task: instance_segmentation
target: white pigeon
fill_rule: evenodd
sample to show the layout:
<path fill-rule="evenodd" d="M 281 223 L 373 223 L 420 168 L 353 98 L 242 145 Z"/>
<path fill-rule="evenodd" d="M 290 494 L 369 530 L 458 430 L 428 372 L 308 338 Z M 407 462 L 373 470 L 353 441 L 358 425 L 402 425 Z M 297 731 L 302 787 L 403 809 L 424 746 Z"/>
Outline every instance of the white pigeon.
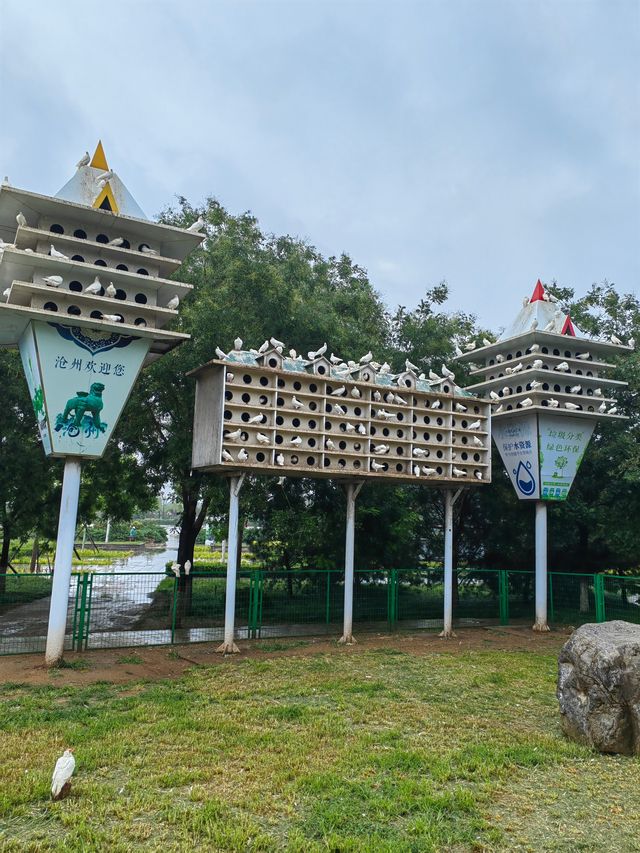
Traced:
<path fill-rule="evenodd" d="M 353 433 L 356 431 L 356 427 L 352 424 L 350 423 L 346 423 L 345 426 L 345 431 L 349 433 Z"/>
<path fill-rule="evenodd" d="M 248 453 L 243 448 L 238 452 L 237 456 L 237 460 L 241 462 L 246 462 L 249 457 L 248 458 Z"/>
<path fill-rule="evenodd" d="M 503 411 L 504 407 L 502 404 L 500 405 L 499 405 L 495 411 L 495 414 L 497 414 Z"/>
<path fill-rule="evenodd" d="M 285 344 L 274 337 L 269 338 L 269 343 L 275 348 L 284 348 Z"/>
<path fill-rule="evenodd" d="M 453 380 L 455 379 L 455 375 L 447 366 L 443 364 L 441 367 L 441 372 L 443 377 Z"/>
<path fill-rule="evenodd" d="M 105 320 L 109 322 L 118 323 L 124 322 L 123 317 L 118 314 L 107 314 L 101 313 L 101 319 Z"/>
<path fill-rule="evenodd" d="M 635 349 L 635 340 L 632 336 L 630 339 L 629 337 L 628 345 L 631 349 Z"/>
<path fill-rule="evenodd" d="M 329 358 L 330 362 L 334 365 L 337 365 L 342 363 L 342 359 L 334 354 L 332 352 Z"/>
<path fill-rule="evenodd" d="M 50 253 L 49 253 L 51 257 L 62 259 L 68 259 L 68 256 L 56 250 L 53 244 L 51 244 L 50 247 Z"/>
<path fill-rule="evenodd" d="M 453 467 L 452 470 L 454 476 L 457 477 L 463 477 L 467 476 L 467 471 Z"/>
<path fill-rule="evenodd" d="M 59 287 L 63 282 L 63 277 L 56 275 L 52 275 L 43 278 L 43 282 L 48 286 L 53 287 Z"/>
<path fill-rule="evenodd" d="M 504 355 L 500 354 L 497 354 L 496 357 L 496 362 L 499 363 L 500 363 L 504 362 L 505 358 Z"/>
<path fill-rule="evenodd" d="M 603 396 L 603 392 L 601 388 L 595 388 L 593 394 L 595 395 L 593 396 L 601 397 Z"/>
<path fill-rule="evenodd" d="M 523 364 L 524 363 L 520 362 L 512 368 L 512 373 L 516 373 L 520 372 L 523 368 Z"/>
<path fill-rule="evenodd" d="M 556 365 L 555 364 L 554 370 L 562 372 L 566 372 L 570 370 L 569 365 L 566 361 L 564 361 L 560 363 Z"/>
<path fill-rule="evenodd" d="M 381 410 L 378 410 L 375 416 L 376 417 L 380 419 L 386 420 L 394 418 L 396 416 L 392 413 L 390 413 L 383 409 L 379 409 Z"/>
<path fill-rule="evenodd" d="M 382 396 L 378 390 L 374 390 L 373 394 L 372 395 L 372 399 L 377 402 L 379 402 L 382 400 Z"/>
<path fill-rule="evenodd" d="M 549 398 L 547 402 L 548 402 L 548 406 L 552 408 L 558 408 L 559 406 L 559 402 L 557 399 L 553 398 Z"/>
<path fill-rule="evenodd" d="M 474 475 L 479 481 L 483 480 L 483 475 L 481 471 L 477 470 L 474 471 Z"/>
<path fill-rule="evenodd" d="M 234 340 L 234 349 L 235 351 L 239 351 L 241 350 L 243 345 L 243 341 L 240 337 L 236 337 Z"/>
<path fill-rule="evenodd" d="M 96 295 L 100 294 L 103 288 L 98 276 L 95 276 L 94 281 L 90 284 L 85 287 L 82 293 Z"/>
<path fill-rule="evenodd" d="M 293 437 L 295 438 L 290 439 L 290 443 L 295 446 L 300 446 L 302 443 L 302 439 L 298 436 Z"/>
<path fill-rule="evenodd" d="M 267 351 L 270 347 L 270 343 L 268 339 L 263 342 L 263 344 L 259 347 L 258 352 L 262 354 Z"/>
<path fill-rule="evenodd" d="M 399 395 L 394 395 L 394 400 L 395 404 L 400 405 L 407 405 L 407 402 Z"/>
<path fill-rule="evenodd" d="M 362 435 L 366 435 L 366 427 L 361 422 L 357 427 L 357 432 Z"/>
<path fill-rule="evenodd" d="M 384 362 L 381 366 L 379 372 L 384 375 L 388 374 L 390 371 L 390 365 L 386 362 Z"/>
<path fill-rule="evenodd" d="M 177 578 L 179 578 L 181 573 L 180 571 L 181 567 L 177 562 L 173 562 L 171 565 L 171 569 L 174 574 Z"/>
<path fill-rule="evenodd" d="M 426 380 L 426 374 L 424 373 L 420 373 L 418 378 L 422 381 Z"/>
<path fill-rule="evenodd" d="M 467 407 L 463 406 L 462 404 L 456 403 L 455 406 L 455 410 L 459 412 L 465 412 L 467 411 Z"/>
<path fill-rule="evenodd" d="M 392 404 L 394 400 L 394 393 L 390 391 L 386 394 L 384 398 L 386 403 Z"/>
<path fill-rule="evenodd" d="M 420 475 L 420 466 L 418 465 L 414 465 L 413 468 L 413 472 L 416 477 L 419 477 Z"/>
<path fill-rule="evenodd" d="M 463 352 L 461 348 L 456 343 L 455 348 L 455 353 L 456 357 L 459 357 L 463 355 Z"/>
<path fill-rule="evenodd" d="M 521 401 L 520 402 L 520 406 L 523 408 L 527 408 L 533 405 L 533 400 L 530 398 L 526 398 Z"/>
<path fill-rule="evenodd" d="M 570 389 L 570 393 L 575 394 L 579 394 L 582 389 L 582 387 L 580 384 L 573 386 Z"/>
<path fill-rule="evenodd" d="M 298 410 L 304 407 L 304 404 L 293 395 L 292 400 L 292 405 L 294 409 Z"/>
<path fill-rule="evenodd" d="M 542 387 L 542 383 L 536 380 L 532 380 L 530 384 L 530 390 L 534 390 L 534 391 L 541 387 Z"/>
<path fill-rule="evenodd" d="M 84 156 L 80 159 L 76 165 L 76 168 L 81 168 L 88 165 L 90 161 L 91 158 L 88 151 L 86 151 Z"/>
<path fill-rule="evenodd" d="M 555 319 L 550 320 L 545 326 L 543 330 L 548 332 L 552 331 L 555 325 Z"/>
<path fill-rule="evenodd" d="M 529 303 L 529 298 L 530 297 L 526 296 L 524 297 L 523 298 L 523 307 L 526 307 Z"/>
<path fill-rule="evenodd" d="M 281 453 L 280 453 L 276 455 L 275 460 L 277 465 L 280 466 L 284 466 L 285 460 L 285 456 Z"/>
<path fill-rule="evenodd" d="M 616 335 L 612 334 L 610 339 L 612 344 L 618 345 L 622 345 L 622 341 Z"/>
<path fill-rule="evenodd" d="M 192 223 L 186 230 L 193 233 L 197 233 L 203 229 L 205 223 L 202 216 L 198 216 L 195 222 Z"/>
<path fill-rule="evenodd" d="M 258 432 L 256 436 L 257 441 L 262 444 L 268 444 L 271 442 L 270 441 L 269 437 L 264 434 L 260 432 Z"/>
<path fill-rule="evenodd" d="M 334 413 L 338 415 L 342 415 L 346 414 L 346 409 L 345 409 L 337 403 L 334 407 Z"/>
<path fill-rule="evenodd" d="M 480 420 L 476 420 L 466 428 L 469 430 L 476 430 L 480 429 L 481 425 L 481 421 Z"/>
<path fill-rule="evenodd" d="M 569 402 L 565 402 L 565 408 L 571 410 L 578 410 L 582 407 L 580 405 Z"/>
<path fill-rule="evenodd" d="M 502 390 L 503 396 L 508 396 L 511 392 L 511 391 L 510 387 L 506 386 L 504 386 Z"/>
<path fill-rule="evenodd" d="M 122 246 L 124 242 L 124 238 L 120 236 L 109 241 L 107 245 L 111 246 L 116 247 Z"/>
<path fill-rule="evenodd" d="M 317 350 L 313 352 L 308 352 L 308 356 L 311 361 L 315 360 L 321 356 L 326 352 L 327 348 L 327 343 L 324 343 L 322 347 Z"/>
<path fill-rule="evenodd" d="M 442 407 L 442 403 L 440 400 L 437 400 L 433 401 L 430 408 L 433 409 L 439 409 Z"/>
<path fill-rule="evenodd" d="M 222 452 L 222 459 L 228 462 L 232 462 L 234 461 L 232 455 L 225 449 L 223 449 Z"/>
<path fill-rule="evenodd" d="M 359 389 L 355 386 L 354 386 L 351 391 L 351 396 L 356 399 L 361 397 L 361 393 Z"/>
<path fill-rule="evenodd" d="M 373 453 L 380 455 L 388 454 L 390 447 L 385 444 L 373 445 Z"/>
<path fill-rule="evenodd" d="M 192 565 L 190 560 L 187 559 L 184 564 L 184 567 L 185 575 L 189 575 L 191 568 Z"/>
<path fill-rule="evenodd" d="M 325 442 L 325 445 L 326 449 L 331 450 L 335 449 L 335 445 L 333 441 L 329 438 L 327 438 Z"/>
<path fill-rule="evenodd" d="M 474 350 L 476 347 L 476 342 L 474 341 L 468 341 L 470 342 L 466 343 L 464 349 L 469 352 Z"/>
<path fill-rule="evenodd" d="M 483 447 L 483 441 L 477 436 L 473 436 L 473 444 L 478 447 Z"/>
<path fill-rule="evenodd" d="M 362 364 L 367 364 L 371 362 L 373 358 L 373 355 L 371 351 L 368 351 L 366 354 L 359 359 L 361 365 Z"/>
<path fill-rule="evenodd" d="M 31 248 L 28 247 L 23 250 L 26 254 L 27 253 L 33 254 L 34 252 L 35 251 Z"/>
<path fill-rule="evenodd" d="M 247 423 L 252 424 L 258 424 L 266 422 L 267 418 L 263 413 L 259 413 L 249 419 Z"/>
<path fill-rule="evenodd" d="M 529 350 L 530 353 L 537 353 L 540 349 L 540 345 L 536 343 L 532 344 Z"/>
<path fill-rule="evenodd" d="M 587 352 L 585 353 L 576 354 L 576 358 L 582 360 L 588 360 L 590 357 L 590 353 Z"/>
<path fill-rule="evenodd" d="M 540 359 L 535 359 L 532 364 L 532 369 L 537 370 L 541 369 L 543 365 L 543 361 Z"/>
<path fill-rule="evenodd" d="M 96 181 L 104 185 L 113 177 L 114 177 L 115 173 L 113 170 L 109 170 L 102 173 L 96 177 Z"/>
<path fill-rule="evenodd" d="M 487 347 L 492 345 L 493 343 L 494 342 L 490 340 L 485 337 L 484 339 L 483 337 L 483 345 Z"/>
<path fill-rule="evenodd" d="M 435 382 L 440 382 L 443 378 L 437 374 L 432 370 L 430 369 L 428 373 L 429 379 Z"/>
<path fill-rule="evenodd" d="M 288 353 L 291 358 L 295 360 L 296 358 L 297 360 L 297 352 L 295 349 L 291 348 Z"/>
<path fill-rule="evenodd" d="M 437 470 L 433 468 L 425 466 L 422 467 L 422 472 L 427 476 L 433 476 L 437 474 Z"/>
<path fill-rule="evenodd" d="M 331 396 L 343 396 L 346 392 L 346 387 L 344 386 L 339 386 L 339 387 L 331 391 Z"/>
<path fill-rule="evenodd" d="M 385 470 L 385 464 L 381 464 L 376 462 L 375 460 L 371 460 L 371 469 L 374 471 L 380 471 Z"/>
<path fill-rule="evenodd" d="M 76 764 L 72 749 L 66 749 L 61 757 L 57 761 L 52 776 L 51 793 L 52 799 L 57 800 L 61 799 L 67 794 L 71 787 L 70 781 L 75 769 Z"/>
<path fill-rule="evenodd" d="M 612 406 L 608 411 L 607 413 L 611 415 L 616 414 L 618 410 L 616 406 Z"/>
<path fill-rule="evenodd" d="M 216 346 L 215 351 L 216 356 L 220 359 L 225 359 L 227 358 L 227 354 L 222 351 L 218 346 Z"/>
<path fill-rule="evenodd" d="M 180 300 L 178 295 L 174 295 L 167 303 L 166 308 L 172 310 L 176 310 L 180 304 Z"/>
<path fill-rule="evenodd" d="M 234 431 L 228 432 L 224 435 L 225 440 L 229 440 L 234 441 L 240 439 L 242 432 L 241 428 Z"/>
<path fill-rule="evenodd" d="M 115 286 L 114 286 L 112 282 L 110 282 L 105 291 L 105 295 L 110 298 L 114 298 L 116 296 L 117 290 Z"/>
<path fill-rule="evenodd" d="M 607 403 L 603 401 L 597 410 L 601 413 L 605 413 L 607 409 Z"/>
<path fill-rule="evenodd" d="M 490 398 L 495 401 L 498 401 L 500 398 L 499 394 L 492 390 L 489 393 Z"/>
<path fill-rule="evenodd" d="M 510 366 L 509 366 L 505 368 L 505 374 L 507 375 L 511 375 L 513 371 L 512 367 Z"/>
<path fill-rule="evenodd" d="M 6 288 L 3 292 L 3 297 L 7 300 L 8 300 L 11 290 L 11 288 Z"/>
<path fill-rule="evenodd" d="M 22 227 L 24 227 L 27 225 L 27 221 L 23 213 L 20 210 L 16 216 L 16 220 L 18 225 Z"/>
<path fill-rule="evenodd" d="M 417 447 L 413 449 L 413 456 L 417 457 L 418 458 L 425 458 L 429 456 L 429 451 L 422 448 Z M 382 445 L 385 446 L 387 445 Z"/>
<path fill-rule="evenodd" d="M 355 361 L 352 360 L 348 360 L 347 363 L 348 367 L 352 369 L 356 367 L 357 366 Z"/>
<path fill-rule="evenodd" d="M 417 374 L 419 372 L 419 368 L 408 359 L 406 359 L 405 362 L 405 369 L 408 371 L 412 371 Z"/>

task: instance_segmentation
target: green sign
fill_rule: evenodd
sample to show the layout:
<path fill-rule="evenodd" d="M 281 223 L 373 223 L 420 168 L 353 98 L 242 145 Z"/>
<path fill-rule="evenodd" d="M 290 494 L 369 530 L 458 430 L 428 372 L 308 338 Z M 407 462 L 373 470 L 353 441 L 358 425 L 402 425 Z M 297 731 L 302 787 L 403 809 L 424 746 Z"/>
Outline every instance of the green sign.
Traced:
<path fill-rule="evenodd" d="M 569 416 L 539 415 L 540 486 L 541 498 L 545 500 L 561 501 L 566 499 L 592 434 L 595 425 L 593 421 Z"/>
<path fill-rule="evenodd" d="M 144 361 L 151 342 L 149 338 L 138 338 L 116 332 L 74 327 L 55 322 L 31 322 L 18 343 L 44 449 L 47 455 L 97 458 L 102 455 Z"/>

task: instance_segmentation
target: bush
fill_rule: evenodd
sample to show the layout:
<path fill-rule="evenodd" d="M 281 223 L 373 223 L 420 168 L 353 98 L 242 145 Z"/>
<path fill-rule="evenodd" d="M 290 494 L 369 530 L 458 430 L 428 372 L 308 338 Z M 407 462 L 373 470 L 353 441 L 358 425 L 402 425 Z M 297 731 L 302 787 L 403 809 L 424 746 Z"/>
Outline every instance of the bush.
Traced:
<path fill-rule="evenodd" d="M 137 533 L 135 541 L 144 542 L 151 542 L 165 545 L 167 541 L 167 527 L 153 522 L 135 520 L 131 522 L 116 522 L 111 525 L 109 538 L 111 542 L 129 542 L 129 532 L 132 526 L 135 526 Z M 105 541 L 106 525 L 101 522 L 95 524 L 88 532 L 98 544 Z M 82 532 L 80 528 L 77 535 L 82 538 Z"/>

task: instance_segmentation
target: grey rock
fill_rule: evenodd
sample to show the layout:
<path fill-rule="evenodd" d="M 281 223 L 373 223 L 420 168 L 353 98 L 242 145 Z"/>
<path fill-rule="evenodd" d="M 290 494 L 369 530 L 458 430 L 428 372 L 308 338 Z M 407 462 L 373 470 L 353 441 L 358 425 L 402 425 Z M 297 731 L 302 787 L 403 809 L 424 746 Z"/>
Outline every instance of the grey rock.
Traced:
<path fill-rule="evenodd" d="M 640 755 L 640 626 L 619 620 L 600 624 L 586 624 L 576 630 L 560 652 L 557 691 L 563 728 L 568 737 L 603 752 Z"/>

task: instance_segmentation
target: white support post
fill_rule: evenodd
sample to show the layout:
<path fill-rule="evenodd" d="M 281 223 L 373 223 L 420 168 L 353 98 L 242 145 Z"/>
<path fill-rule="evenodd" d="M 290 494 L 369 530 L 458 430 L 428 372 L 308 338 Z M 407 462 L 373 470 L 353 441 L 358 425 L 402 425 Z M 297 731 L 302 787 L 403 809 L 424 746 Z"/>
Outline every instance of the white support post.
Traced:
<path fill-rule="evenodd" d="M 532 630 L 539 632 L 545 632 L 550 630 L 547 621 L 547 506 L 545 501 L 538 500 L 535 505 L 535 622 Z"/>
<path fill-rule="evenodd" d="M 343 634 L 339 642 L 345 644 L 352 644 L 356 642 L 353 637 L 353 601 L 354 567 L 355 523 L 355 505 L 356 499 L 364 483 L 349 482 L 345 487 L 347 501 L 346 514 L 345 557 L 344 602 L 344 611 Z"/>
<path fill-rule="evenodd" d="M 444 521 L 444 602 L 443 629 L 439 636 L 443 638 L 449 638 L 456 637 L 452 626 L 453 612 L 453 507 L 462 490 L 455 492 L 447 488 L 444 492 L 444 506 L 445 510 Z"/>
<path fill-rule="evenodd" d="M 50 666 L 57 666 L 63 657 L 72 564 L 81 474 L 81 464 L 79 459 L 69 457 L 65 460 L 57 537 L 56 549 L 45 657 L 45 665 Z"/>
<path fill-rule="evenodd" d="M 111 522 L 110 518 L 107 518 L 105 535 L 105 539 L 104 541 L 107 545 L 109 541 L 110 533 Z"/>
<path fill-rule="evenodd" d="M 239 494 L 244 481 L 245 474 L 237 476 L 232 476 L 229 481 L 230 492 L 228 532 L 227 568 L 226 581 L 224 641 L 216 650 L 224 654 L 238 653 L 239 649 L 234 642 L 237 563 L 238 520 L 239 516 Z"/>

